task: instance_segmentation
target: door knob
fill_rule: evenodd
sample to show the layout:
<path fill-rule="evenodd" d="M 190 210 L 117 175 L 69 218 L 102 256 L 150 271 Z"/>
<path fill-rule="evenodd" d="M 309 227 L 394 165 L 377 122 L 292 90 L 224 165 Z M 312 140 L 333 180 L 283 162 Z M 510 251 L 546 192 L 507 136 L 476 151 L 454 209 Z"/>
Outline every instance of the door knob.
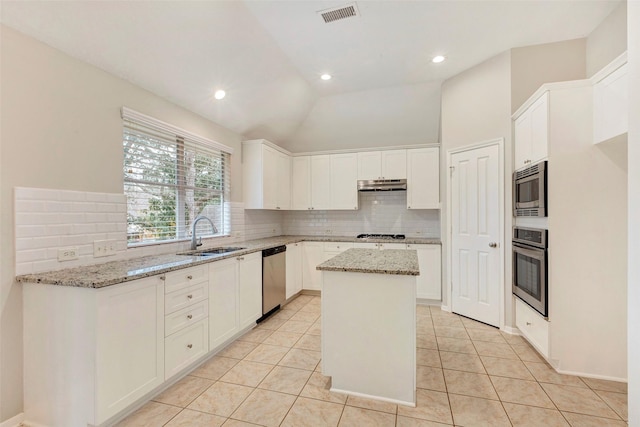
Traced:
<path fill-rule="evenodd" d="M 491 242 L 490 244 L 489 242 L 489 247 L 494 248 L 495 248 L 499 245 L 495 242 Z"/>

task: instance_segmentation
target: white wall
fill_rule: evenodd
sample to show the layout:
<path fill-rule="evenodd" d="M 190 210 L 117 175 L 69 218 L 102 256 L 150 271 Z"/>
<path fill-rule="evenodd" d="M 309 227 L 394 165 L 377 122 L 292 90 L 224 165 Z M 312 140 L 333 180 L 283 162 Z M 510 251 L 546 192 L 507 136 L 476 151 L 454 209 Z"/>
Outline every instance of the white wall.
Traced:
<path fill-rule="evenodd" d="M 586 76 L 591 77 L 627 49 L 627 2 L 623 1 L 618 5 L 600 25 L 589 34 L 586 41 Z"/>
<path fill-rule="evenodd" d="M 14 282 L 14 270 L 13 190 L 15 186 L 110 193 L 123 193 L 122 158 L 122 124 L 119 109 L 124 105 L 234 148 L 237 154 L 232 157 L 232 201 L 242 201 L 241 186 L 240 136 L 123 80 L 75 59 L 2 25 L 0 29 L 2 105 L 1 130 L 1 203 L 0 246 L 4 252 L 1 258 L 0 299 L 2 333 L 0 339 L 0 366 L 2 374 L 0 385 L 0 422 L 22 413 L 22 308 L 21 287 Z"/>
<path fill-rule="evenodd" d="M 442 86 L 441 155 L 441 170 L 446 171 L 446 154 L 448 150 L 502 137 L 505 141 L 504 149 L 505 165 L 511 165 L 511 73 L 510 69 L 511 55 L 508 50 L 446 81 Z M 443 230 L 448 230 L 450 226 L 446 221 L 447 213 L 444 204 L 441 213 L 444 222 L 442 235 L 443 247 L 443 282 L 445 286 L 443 293 L 443 304 L 450 305 L 447 294 L 451 279 L 448 264 L 450 246 L 449 235 Z M 510 242 L 511 228 L 511 194 L 510 173 L 505 173 L 505 224 L 503 232 L 505 236 L 505 254 L 509 254 L 511 250 Z M 510 281 L 511 273 L 510 262 L 506 260 L 505 265 L 505 322 L 509 327 L 513 322 Z M 445 201 L 447 192 L 446 179 L 441 179 L 441 197 Z"/>
<path fill-rule="evenodd" d="M 629 378 L 628 397 L 629 426 L 634 427 L 640 426 L 640 261 L 640 206 L 640 152 L 640 120 L 632 119 L 640 116 L 640 2 L 634 1 L 628 3 L 628 57 L 630 82 L 629 93 L 635 95 L 630 97 L 628 144 L 628 216 L 629 220 L 628 241 L 628 321 L 628 374 Z"/>

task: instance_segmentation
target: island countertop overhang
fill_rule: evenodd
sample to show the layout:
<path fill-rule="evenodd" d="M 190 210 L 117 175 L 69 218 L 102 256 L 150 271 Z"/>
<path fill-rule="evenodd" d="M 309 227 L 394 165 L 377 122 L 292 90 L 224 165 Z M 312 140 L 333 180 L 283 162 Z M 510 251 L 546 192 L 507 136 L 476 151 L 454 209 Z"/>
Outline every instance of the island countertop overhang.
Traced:
<path fill-rule="evenodd" d="M 417 276 L 420 274 L 417 253 L 415 250 L 408 250 L 386 249 L 383 250 L 373 249 L 351 248 L 322 263 L 316 267 L 317 270 L 326 271 L 335 271 L 346 272 Z"/>

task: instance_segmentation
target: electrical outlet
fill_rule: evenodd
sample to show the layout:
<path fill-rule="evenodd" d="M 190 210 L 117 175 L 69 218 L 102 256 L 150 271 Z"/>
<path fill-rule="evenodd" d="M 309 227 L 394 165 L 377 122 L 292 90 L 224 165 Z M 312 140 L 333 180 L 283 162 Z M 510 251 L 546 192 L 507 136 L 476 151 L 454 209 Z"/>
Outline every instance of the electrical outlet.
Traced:
<path fill-rule="evenodd" d="M 111 256 L 116 254 L 116 250 L 117 240 L 98 240 L 94 242 L 94 257 L 100 257 Z"/>
<path fill-rule="evenodd" d="M 74 260 L 78 259 L 78 248 L 76 247 L 69 247 L 67 248 L 59 249 L 58 252 L 58 261 L 67 261 Z"/>

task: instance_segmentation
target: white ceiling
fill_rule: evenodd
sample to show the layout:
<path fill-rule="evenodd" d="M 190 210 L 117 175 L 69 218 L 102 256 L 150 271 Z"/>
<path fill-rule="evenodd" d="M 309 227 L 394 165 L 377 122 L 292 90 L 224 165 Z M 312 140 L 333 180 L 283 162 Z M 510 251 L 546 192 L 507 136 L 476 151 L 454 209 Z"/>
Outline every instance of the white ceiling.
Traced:
<path fill-rule="evenodd" d="M 249 138 L 267 138 L 295 152 L 438 142 L 441 82 L 509 48 L 586 37 L 620 2 L 616 1 L 537 0 L 465 1 L 444 0 L 392 1 L 357 1 L 360 16 L 326 24 L 316 11 L 352 3 L 347 1 L 29 1 L 1 1 L 0 20 L 5 24 L 98 67 L 119 76 Z M 228 97 L 219 102 L 212 98 L 216 88 L 225 88 Z M 445 63 L 433 64 L 430 59 L 438 53 L 447 56 Z M 327 71 L 335 78 L 322 82 L 318 76 Z"/>

